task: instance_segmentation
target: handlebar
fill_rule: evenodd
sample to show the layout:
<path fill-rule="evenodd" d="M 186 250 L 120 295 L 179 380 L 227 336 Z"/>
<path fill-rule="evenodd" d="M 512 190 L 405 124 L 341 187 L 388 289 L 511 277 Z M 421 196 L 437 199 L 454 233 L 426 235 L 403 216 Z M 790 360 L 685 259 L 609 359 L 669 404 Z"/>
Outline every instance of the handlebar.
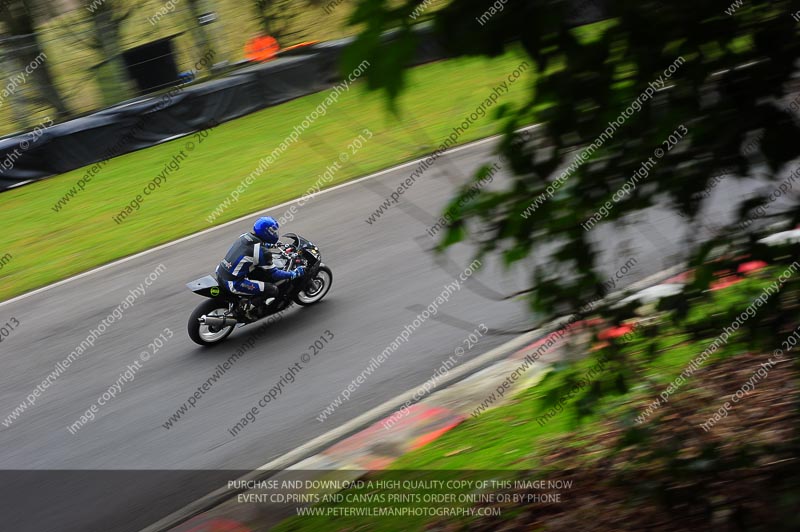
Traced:
<path fill-rule="evenodd" d="M 296 269 L 297 265 L 307 267 L 307 261 L 303 260 L 298 249 L 294 247 L 294 244 L 288 245 L 279 241 L 273 246 L 279 251 L 280 255 L 287 260 L 286 269 L 291 270 Z M 301 258 L 302 262 L 301 264 L 296 264 L 297 258 Z M 287 247 L 293 247 L 293 251 L 287 252 Z"/>

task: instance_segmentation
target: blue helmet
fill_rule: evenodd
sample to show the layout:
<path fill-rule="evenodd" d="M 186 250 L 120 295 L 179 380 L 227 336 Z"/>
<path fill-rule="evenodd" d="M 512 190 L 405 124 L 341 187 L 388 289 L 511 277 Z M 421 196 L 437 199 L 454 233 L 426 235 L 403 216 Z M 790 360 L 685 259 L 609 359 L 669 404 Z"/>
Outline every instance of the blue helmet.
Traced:
<path fill-rule="evenodd" d="M 279 224 L 273 217 L 260 217 L 254 224 L 253 231 L 256 236 L 262 240 L 270 244 L 275 244 L 278 240 L 278 236 Z"/>

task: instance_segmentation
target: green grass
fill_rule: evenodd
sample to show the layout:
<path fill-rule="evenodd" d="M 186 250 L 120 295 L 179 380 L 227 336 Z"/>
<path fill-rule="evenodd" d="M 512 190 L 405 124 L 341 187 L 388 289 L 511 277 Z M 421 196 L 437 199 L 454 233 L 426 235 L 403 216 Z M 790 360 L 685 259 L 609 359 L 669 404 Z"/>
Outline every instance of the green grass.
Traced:
<path fill-rule="evenodd" d="M 73 114 L 81 114 L 103 107 L 101 83 L 96 66 L 106 59 L 99 50 L 93 47 L 93 25 L 84 1 L 80 1 L 74 8 L 54 18 L 43 18 L 37 29 L 55 85 Z M 114 2 L 120 11 L 128 14 L 120 29 L 120 46 L 125 50 L 166 37 L 172 37 L 178 71 L 190 70 L 200 54 L 196 49 L 190 29 L 195 26 L 186 2 L 178 2 L 175 9 L 154 25 L 147 21 L 166 5 L 164 0 L 139 0 L 135 1 Z M 213 8 L 218 17 L 216 22 L 205 27 L 209 34 L 210 46 L 216 53 L 215 62 L 243 60 L 246 41 L 263 32 L 251 1 L 231 0 L 214 0 Z M 286 37 L 279 38 L 281 45 L 285 47 L 305 41 L 338 39 L 355 33 L 359 29 L 345 24 L 355 5 L 354 0 L 345 0 L 327 15 L 324 10 L 326 2 L 317 5 L 293 4 L 292 11 L 294 18 L 287 22 Z M 19 90 L 26 98 L 15 99 L 0 108 L 0 136 L 33 127 L 48 117 L 54 117 L 54 110 L 29 100 L 34 91 L 32 85 L 26 84 Z M 15 114 L 11 112 L 12 103 L 26 119 L 28 123 L 15 123 Z M 21 70 L 24 64 L 6 64 L 7 74 Z M 207 72 L 200 72 L 201 77 L 207 76 Z"/>
<path fill-rule="evenodd" d="M 264 110 L 214 128 L 159 190 L 146 198 L 140 209 L 118 226 L 112 219 L 183 149 L 192 136 L 112 159 L 64 209 L 55 213 L 51 207 L 86 173 L 84 168 L 0 194 L 0 226 L 7 228 L 0 239 L 0 255 L 10 253 L 14 258 L 1 269 L 0 301 L 86 270 L 209 227 L 206 217 L 258 166 L 259 160 L 268 154 L 328 95 L 326 91 Z M 491 60 L 471 58 L 456 59 L 417 67 L 409 72 L 409 87 L 400 99 L 400 119 L 388 114 L 382 95 L 367 92 L 360 83 L 351 88 L 262 174 L 240 199 L 215 220 L 215 225 L 300 196 L 316 182 L 318 177 L 365 127 L 375 135 L 356 153 L 327 187 L 429 152 L 469 115 L 524 58 L 518 51 Z M 531 95 L 532 68 L 513 84 L 495 107 L 503 103 L 519 104 Z M 490 111 L 459 138 L 460 143 L 481 138 L 498 131 Z M 364 219 L 380 204 L 377 195 L 374 203 L 356 206 L 352 211 L 353 218 Z"/>
<path fill-rule="evenodd" d="M 509 402 L 486 412 L 476 419 L 471 418 L 433 442 L 398 459 L 387 471 L 377 472 L 368 477 L 373 480 L 426 478 L 432 479 L 477 477 L 475 471 L 492 471 L 492 479 L 504 478 L 505 473 L 520 470 L 542 470 L 542 456 L 565 450 L 565 446 L 576 448 L 584 460 L 591 460 L 591 448 L 596 436 L 608 431 L 608 421 L 618 421 L 630 415 L 633 405 L 645 405 L 668 386 L 707 346 L 720 331 L 713 327 L 693 339 L 683 329 L 663 321 L 656 336 L 658 354 L 654 359 L 646 356 L 647 334 L 639 334 L 621 348 L 627 359 L 623 367 L 633 367 L 636 373 L 627 392 L 603 396 L 595 405 L 594 411 L 580 421 L 577 408 L 582 393 L 575 395 L 556 416 L 542 427 L 536 420 L 553 402 L 547 403 L 548 395 L 561 396 L 569 374 L 585 374 L 597 361 L 592 357 L 558 367 L 537 384 L 521 391 Z M 350 530 L 371 530 L 394 531 L 424 530 L 433 518 L 413 515 L 401 518 L 380 517 L 367 521 L 356 516 L 337 516 L 335 522 L 326 517 L 294 517 L 283 522 L 275 531 Z M 772 267 L 756 279 L 750 279 L 731 288 L 713 293 L 711 299 L 692 308 L 687 324 L 703 321 L 708 325 L 718 318 L 730 321 L 729 317 L 740 312 L 780 271 Z M 731 337 L 731 341 L 710 357 L 704 364 L 709 365 L 734 354 L 748 351 L 742 343 L 749 334 L 741 329 Z M 596 382 L 611 390 L 617 370 L 609 361 L 609 370 L 596 374 Z M 696 375 L 695 381 L 689 380 L 680 391 L 690 393 L 695 386 L 704 386 Z M 376 489 L 349 490 L 354 493 L 382 493 Z M 445 488 L 444 493 L 460 493 Z M 374 506 L 399 506 L 393 503 Z M 344 504 L 351 507 L 362 504 Z"/>

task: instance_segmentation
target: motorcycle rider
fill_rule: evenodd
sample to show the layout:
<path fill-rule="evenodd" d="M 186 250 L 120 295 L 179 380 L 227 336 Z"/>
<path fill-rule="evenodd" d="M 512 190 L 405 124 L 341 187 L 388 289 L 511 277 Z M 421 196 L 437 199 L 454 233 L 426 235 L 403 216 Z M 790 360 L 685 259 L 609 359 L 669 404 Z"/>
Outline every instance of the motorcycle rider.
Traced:
<path fill-rule="evenodd" d="M 250 296 L 250 306 L 246 310 L 249 318 L 255 318 L 254 312 L 261 304 L 270 305 L 279 295 L 279 290 L 273 283 L 283 279 L 292 279 L 302 276 L 305 272 L 301 265 L 293 271 L 285 271 L 274 267 L 271 253 L 268 249 L 277 245 L 279 225 L 273 217 L 260 217 L 254 224 L 252 231 L 241 235 L 232 245 L 215 270 L 219 283 L 235 294 Z M 250 277 L 260 274 L 257 268 L 261 269 L 268 282 Z"/>

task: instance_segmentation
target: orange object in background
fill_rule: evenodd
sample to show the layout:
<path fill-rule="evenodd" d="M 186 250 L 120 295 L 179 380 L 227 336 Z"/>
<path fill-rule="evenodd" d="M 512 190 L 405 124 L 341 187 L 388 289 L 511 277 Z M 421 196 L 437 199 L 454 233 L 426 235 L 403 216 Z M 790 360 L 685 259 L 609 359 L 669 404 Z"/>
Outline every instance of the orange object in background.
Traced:
<path fill-rule="evenodd" d="M 268 61 L 274 59 L 280 53 L 286 52 L 303 47 L 309 46 L 317 43 L 320 41 L 309 41 L 303 42 L 281 49 L 277 41 L 274 37 L 268 35 L 264 35 L 250 39 L 245 46 L 245 57 L 251 61 Z"/>
<path fill-rule="evenodd" d="M 319 41 L 306 41 L 288 47 L 281 50 L 279 51 L 284 52 L 312 45 L 319 43 Z"/>
<path fill-rule="evenodd" d="M 245 57 L 252 61 L 267 61 L 273 59 L 280 49 L 280 47 L 277 41 L 274 37 L 267 35 L 263 36 L 259 36 L 251 39 L 245 44 Z"/>

